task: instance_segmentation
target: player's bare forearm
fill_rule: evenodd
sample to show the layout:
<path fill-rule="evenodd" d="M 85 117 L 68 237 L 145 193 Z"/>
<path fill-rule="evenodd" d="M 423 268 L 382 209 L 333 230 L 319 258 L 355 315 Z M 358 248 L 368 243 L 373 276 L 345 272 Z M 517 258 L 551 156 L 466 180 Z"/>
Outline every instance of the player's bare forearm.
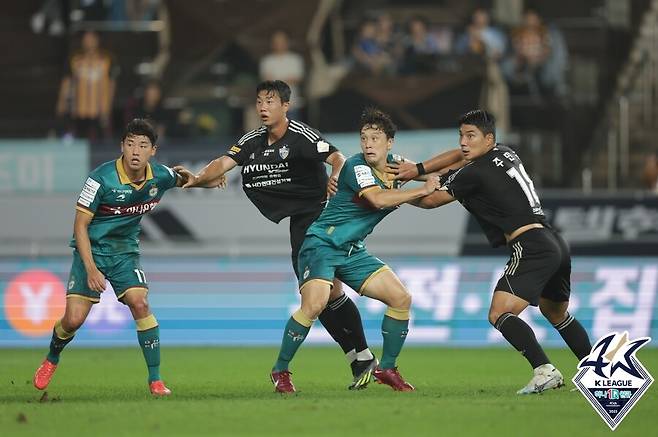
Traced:
<path fill-rule="evenodd" d="M 384 190 L 378 187 L 365 191 L 363 195 L 373 206 L 379 209 L 394 207 L 423 197 L 433 192 L 440 187 L 439 179 L 435 176 L 431 175 L 422 187 L 410 189 L 400 189 Z"/>
<path fill-rule="evenodd" d="M 395 174 L 396 179 L 405 181 L 412 180 L 422 180 L 423 175 L 427 173 L 437 172 L 442 173 L 451 168 L 458 168 L 464 165 L 465 162 L 460 149 L 455 149 L 440 154 L 428 160 L 418 164 L 411 161 L 405 161 L 393 166 L 390 172 Z"/>
<path fill-rule="evenodd" d="M 435 192 L 417 199 L 412 200 L 407 203 L 417 207 L 425 209 L 429 209 L 436 208 L 449 203 L 455 200 L 448 192 L 444 191 L 435 191 Z"/>
<path fill-rule="evenodd" d="M 337 178 L 345 162 L 345 157 L 340 151 L 336 151 L 327 157 L 326 162 L 332 167 L 331 173 L 331 177 Z"/>
<path fill-rule="evenodd" d="M 193 174 L 188 170 L 181 166 L 175 166 L 173 170 L 177 171 L 186 181 L 180 185 L 185 188 L 196 187 L 212 188 L 217 187 L 223 187 L 225 184 L 225 173 L 234 168 L 237 164 L 237 162 L 226 156 L 222 156 L 212 161 L 207 165 L 196 175 Z"/>
<path fill-rule="evenodd" d="M 74 225 L 74 235 L 76 243 L 76 247 L 85 267 L 87 271 L 96 267 L 91 252 L 91 245 L 88 233 L 88 227 L 93 217 L 78 210 L 76 213 Z"/>
<path fill-rule="evenodd" d="M 460 149 L 454 149 L 449 151 L 442 153 L 422 163 L 427 173 L 434 172 L 438 172 L 442 170 L 446 169 L 457 164 L 461 164 L 460 167 L 463 166 L 463 156 Z"/>

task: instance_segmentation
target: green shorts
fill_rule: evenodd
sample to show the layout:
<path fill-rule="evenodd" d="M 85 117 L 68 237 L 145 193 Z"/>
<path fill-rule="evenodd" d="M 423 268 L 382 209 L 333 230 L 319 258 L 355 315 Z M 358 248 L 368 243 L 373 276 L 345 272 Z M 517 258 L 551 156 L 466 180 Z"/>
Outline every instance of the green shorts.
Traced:
<path fill-rule="evenodd" d="M 110 256 L 93 254 L 94 261 L 97 267 L 103 274 L 110 283 L 119 301 L 121 301 L 126 292 L 132 288 L 143 288 L 148 289 L 148 284 L 140 263 L 140 258 L 139 254 L 133 253 L 123 254 Z M 73 261 L 68 281 L 67 292 L 67 298 L 73 296 L 80 297 L 95 303 L 100 302 L 100 293 L 89 289 L 87 282 L 87 273 L 81 258 L 77 250 L 73 250 Z"/>
<path fill-rule="evenodd" d="M 298 264 L 300 275 L 299 284 L 300 290 L 307 283 L 313 280 L 318 280 L 332 283 L 336 277 L 361 295 L 369 279 L 379 272 L 390 269 L 384 262 L 372 255 L 362 246 L 353 246 L 349 248 L 338 248 L 314 236 L 307 236 L 300 250 Z"/>

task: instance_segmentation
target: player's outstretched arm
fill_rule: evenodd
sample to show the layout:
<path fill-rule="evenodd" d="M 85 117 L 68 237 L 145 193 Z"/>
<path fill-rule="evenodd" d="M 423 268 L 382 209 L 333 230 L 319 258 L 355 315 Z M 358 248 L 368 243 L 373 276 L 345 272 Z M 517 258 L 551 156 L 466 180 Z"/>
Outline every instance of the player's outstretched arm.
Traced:
<path fill-rule="evenodd" d="M 455 149 L 440 154 L 426 161 L 419 163 L 415 163 L 412 161 L 405 161 L 398 164 L 395 170 L 395 166 L 391 166 L 391 173 L 396 174 L 395 179 L 400 180 L 413 180 L 424 174 L 443 171 L 449 168 L 460 167 L 464 165 L 463 157 L 460 149 Z"/>
<path fill-rule="evenodd" d="M 88 233 L 88 228 L 93 216 L 77 209 L 74 224 L 74 233 L 77 249 L 84 264 L 87 275 L 87 284 L 91 290 L 102 293 L 105 289 L 105 278 L 102 272 L 100 272 L 95 264 L 91 251 L 91 245 Z"/>
<path fill-rule="evenodd" d="M 376 208 L 380 209 L 393 207 L 417 199 L 421 198 L 433 192 L 440 187 L 440 182 L 438 176 L 432 175 L 425 181 L 423 186 L 411 189 L 398 189 L 384 190 L 377 186 L 367 188 L 362 192 L 364 197 Z"/>
<path fill-rule="evenodd" d="M 343 166 L 345 162 L 345 157 L 340 151 L 336 151 L 327 157 L 326 162 L 331 166 L 332 170 L 328 181 L 327 190 L 327 196 L 330 197 L 334 196 L 338 190 L 338 177 Z"/>
<path fill-rule="evenodd" d="M 446 191 L 437 190 L 430 194 L 426 196 L 407 202 L 410 204 L 417 207 L 425 209 L 429 209 L 436 208 L 443 205 L 448 204 L 456 199 Z"/>
<path fill-rule="evenodd" d="M 186 182 L 181 185 L 182 188 L 200 187 L 207 188 L 223 187 L 225 184 L 225 173 L 237 166 L 237 162 L 227 156 L 221 156 L 208 164 L 196 175 L 191 172 L 182 166 L 176 166 L 173 168 Z"/>

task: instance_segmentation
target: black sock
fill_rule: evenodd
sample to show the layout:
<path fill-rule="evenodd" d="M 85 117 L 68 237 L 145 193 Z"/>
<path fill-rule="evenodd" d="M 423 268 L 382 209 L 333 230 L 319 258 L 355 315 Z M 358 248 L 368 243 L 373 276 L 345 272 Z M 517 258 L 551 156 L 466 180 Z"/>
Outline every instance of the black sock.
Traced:
<path fill-rule="evenodd" d="M 558 331 L 566 343 L 579 360 L 589 355 L 591 351 L 591 344 L 587 333 L 583 326 L 573 317 L 568 312 L 565 320 L 553 326 L 558 330 Z"/>
<path fill-rule="evenodd" d="M 66 339 L 62 339 L 58 337 L 54 329 L 53 330 L 49 350 L 47 358 L 50 362 L 54 364 L 58 364 L 59 362 L 60 355 L 65 346 L 73 340 L 74 336 L 72 336 Z"/>
<path fill-rule="evenodd" d="M 534 333 L 528 324 L 518 317 L 511 313 L 504 313 L 498 319 L 494 325 L 496 329 L 500 331 L 506 340 L 520 352 L 528 361 L 533 369 L 544 364 L 550 363 L 545 353 L 537 341 Z"/>
<path fill-rule="evenodd" d="M 358 353 L 368 348 L 363 329 L 361 317 L 355 304 L 347 295 L 344 295 L 328 303 L 323 312 L 319 315 L 319 319 L 325 328 L 336 342 L 338 342 L 344 352 L 347 353 L 353 350 Z"/>

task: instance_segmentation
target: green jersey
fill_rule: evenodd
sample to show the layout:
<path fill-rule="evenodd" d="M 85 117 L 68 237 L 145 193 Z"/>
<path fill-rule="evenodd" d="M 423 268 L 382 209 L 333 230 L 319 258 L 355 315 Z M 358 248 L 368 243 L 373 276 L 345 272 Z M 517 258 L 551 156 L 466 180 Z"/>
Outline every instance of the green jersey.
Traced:
<path fill-rule="evenodd" d="M 363 246 L 363 241 L 380 221 L 396 208 L 376 209 L 363 197 L 364 193 L 370 190 L 379 188 L 386 189 L 399 188 L 399 181 L 388 180 L 387 175 L 381 173 L 367 163 L 362 152 L 347 159 L 340 173 L 338 180 L 338 193 L 330 199 L 326 207 L 316 221 L 308 228 L 306 235 L 313 235 L 337 247 L 348 245 Z M 387 159 L 391 163 L 393 159 L 390 154 Z"/>
<path fill-rule="evenodd" d="M 140 184 L 131 183 L 123 167 L 121 158 L 107 162 L 94 169 L 89 175 L 77 201 L 76 209 L 93 217 L 88 229 L 92 253 L 100 255 L 113 255 L 139 252 L 138 239 L 141 218 L 158 204 L 165 191 L 176 186 L 177 174 L 167 166 L 155 163 L 147 164 L 145 180 Z M 70 247 L 76 247 L 75 238 L 70 243 Z"/>

